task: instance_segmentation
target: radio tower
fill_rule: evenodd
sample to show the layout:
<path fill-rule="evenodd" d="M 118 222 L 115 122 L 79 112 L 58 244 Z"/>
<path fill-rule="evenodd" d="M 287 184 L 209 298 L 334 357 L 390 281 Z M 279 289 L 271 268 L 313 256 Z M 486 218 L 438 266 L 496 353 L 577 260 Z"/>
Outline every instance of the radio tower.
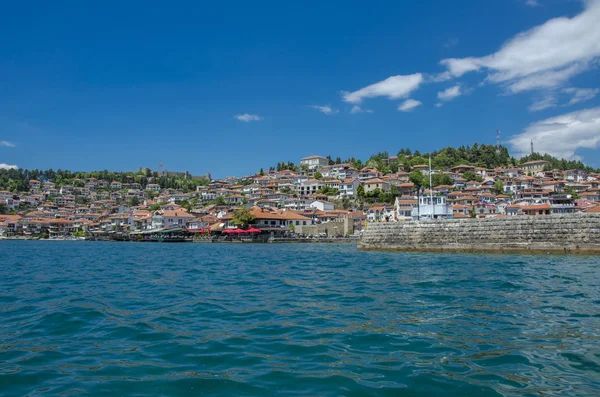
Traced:
<path fill-rule="evenodd" d="M 496 131 L 496 148 L 497 152 L 500 152 L 500 133 L 498 129 Z"/>
<path fill-rule="evenodd" d="M 530 151 L 531 153 L 529 154 L 533 155 L 534 151 L 533 140 L 531 140 L 530 143 Z"/>

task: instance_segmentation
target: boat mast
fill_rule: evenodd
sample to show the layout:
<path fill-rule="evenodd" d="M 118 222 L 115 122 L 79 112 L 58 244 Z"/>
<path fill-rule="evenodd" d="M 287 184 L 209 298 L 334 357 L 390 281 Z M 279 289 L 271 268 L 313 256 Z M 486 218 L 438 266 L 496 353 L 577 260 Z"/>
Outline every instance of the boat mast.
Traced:
<path fill-rule="evenodd" d="M 429 155 L 429 171 L 430 191 L 430 197 L 432 209 L 431 219 L 435 219 L 434 215 L 435 214 L 433 198 L 432 183 L 432 172 L 431 159 L 431 155 Z"/>

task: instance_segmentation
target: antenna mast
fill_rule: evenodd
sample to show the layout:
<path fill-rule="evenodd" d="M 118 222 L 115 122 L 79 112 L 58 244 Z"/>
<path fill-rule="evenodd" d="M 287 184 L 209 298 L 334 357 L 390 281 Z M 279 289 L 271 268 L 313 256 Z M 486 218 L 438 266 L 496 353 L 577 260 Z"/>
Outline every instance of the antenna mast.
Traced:
<path fill-rule="evenodd" d="M 499 153 L 500 151 L 500 133 L 498 129 L 496 131 L 496 149 Z"/>
<path fill-rule="evenodd" d="M 529 154 L 533 155 L 534 151 L 533 139 L 532 141 L 531 139 L 530 144 L 530 151 L 531 153 Z"/>

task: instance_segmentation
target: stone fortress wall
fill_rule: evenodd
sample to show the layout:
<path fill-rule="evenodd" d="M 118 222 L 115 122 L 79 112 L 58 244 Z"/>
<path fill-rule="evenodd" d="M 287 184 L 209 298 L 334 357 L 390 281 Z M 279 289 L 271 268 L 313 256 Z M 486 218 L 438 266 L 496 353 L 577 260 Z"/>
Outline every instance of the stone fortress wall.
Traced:
<path fill-rule="evenodd" d="M 493 218 L 458 219 L 439 221 L 416 221 L 380 223 L 369 223 L 357 248 L 365 250 L 432 251 L 485 252 L 600 253 L 600 214 L 570 214 L 568 215 L 531 216 L 517 216 Z"/>

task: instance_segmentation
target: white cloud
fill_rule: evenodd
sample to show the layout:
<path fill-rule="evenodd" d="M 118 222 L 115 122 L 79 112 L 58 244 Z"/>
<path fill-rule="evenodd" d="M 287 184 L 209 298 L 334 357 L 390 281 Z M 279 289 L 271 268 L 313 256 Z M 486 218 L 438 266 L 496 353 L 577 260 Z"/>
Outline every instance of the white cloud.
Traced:
<path fill-rule="evenodd" d="M 448 72 L 450 71 L 446 71 L 441 73 L 432 75 L 429 74 L 425 75 L 425 82 L 430 83 L 444 82 L 452 79 L 453 77 L 452 73 Z"/>
<path fill-rule="evenodd" d="M 18 169 L 18 166 L 16 165 L 9 165 L 4 163 L 0 163 L 0 169 Z"/>
<path fill-rule="evenodd" d="M 540 3 L 536 0 L 525 0 L 524 4 L 527 6 L 532 7 L 536 7 L 540 6 Z"/>
<path fill-rule="evenodd" d="M 581 102 L 589 100 L 595 97 L 599 92 L 600 94 L 600 89 L 576 88 L 572 87 L 563 89 L 563 93 L 572 94 L 572 96 L 567 105 L 572 105 Z"/>
<path fill-rule="evenodd" d="M 561 86 L 573 76 L 582 72 L 588 69 L 588 65 L 577 63 L 566 68 L 559 70 L 536 73 L 526 77 L 516 80 L 512 83 L 509 84 L 508 88 L 512 93 L 516 93 L 535 89 L 552 88 Z"/>
<path fill-rule="evenodd" d="M 398 106 L 398 110 L 404 112 L 408 112 L 423 104 L 420 101 L 412 99 L 408 99 Z"/>
<path fill-rule="evenodd" d="M 561 17 L 548 20 L 543 24 L 518 34 L 507 42 L 495 53 L 482 57 L 451 58 L 440 61 L 455 78 L 472 71 L 487 70 L 488 74 L 486 80 L 493 83 L 507 84 L 512 93 L 542 87 L 546 88 L 559 86 L 571 77 L 586 70 L 600 55 L 600 0 L 587 0 L 585 10 L 572 18 Z"/>
<path fill-rule="evenodd" d="M 241 121 L 248 122 L 255 121 L 259 121 L 263 118 L 257 115 L 245 113 L 246 114 L 240 114 L 233 116 L 237 119 Z"/>
<path fill-rule="evenodd" d="M 439 102 L 435 104 L 435 107 L 439 107 L 438 108 L 443 106 L 443 103 Z"/>
<path fill-rule="evenodd" d="M 315 109 L 327 115 L 338 113 L 339 111 L 338 109 L 334 109 L 329 105 L 320 106 L 316 105 L 312 105 L 311 108 Z"/>
<path fill-rule="evenodd" d="M 364 98 L 370 98 L 384 96 L 393 99 L 405 98 L 412 92 L 418 88 L 423 81 L 423 75 L 419 73 L 408 75 L 401 75 L 393 76 L 381 81 L 370 85 L 353 92 L 342 92 L 343 100 L 347 102 L 357 104 L 361 103 Z"/>
<path fill-rule="evenodd" d="M 536 101 L 531 105 L 527 108 L 531 111 L 540 111 L 548 108 L 555 107 L 557 106 L 557 102 L 555 97 L 551 96 L 547 96 L 543 98 Z"/>
<path fill-rule="evenodd" d="M 600 142 L 600 106 L 553 117 L 529 125 L 522 133 L 512 137 L 508 142 L 519 155 L 528 154 L 531 140 L 533 141 L 536 152 L 547 153 L 560 158 L 573 159 L 578 157 L 574 153 L 580 148 L 596 149 Z"/>
<path fill-rule="evenodd" d="M 5 140 L 1 141 L 0 142 L 0 146 L 9 147 L 15 147 L 15 144 L 11 142 L 7 141 L 3 141 Z"/>
<path fill-rule="evenodd" d="M 442 101 L 449 101 L 461 95 L 462 93 L 460 84 L 457 84 L 456 86 L 450 87 L 443 91 L 439 92 L 438 91 L 437 97 Z"/>
<path fill-rule="evenodd" d="M 359 106 L 358 105 L 354 105 L 351 110 L 350 112 L 351 114 L 366 113 L 372 113 L 374 112 L 370 109 L 363 109 Z"/>

